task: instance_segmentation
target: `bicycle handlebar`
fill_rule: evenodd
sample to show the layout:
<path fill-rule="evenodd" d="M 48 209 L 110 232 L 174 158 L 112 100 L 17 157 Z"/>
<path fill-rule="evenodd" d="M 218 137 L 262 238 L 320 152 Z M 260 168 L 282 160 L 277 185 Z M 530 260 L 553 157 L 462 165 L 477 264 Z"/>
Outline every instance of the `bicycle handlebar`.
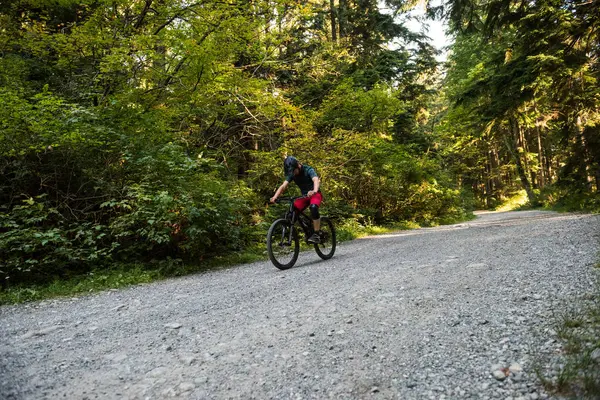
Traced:
<path fill-rule="evenodd" d="M 275 201 L 275 203 L 288 202 L 292 202 L 298 199 L 309 197 L 307 196 L 298 196 L 294 197 L 288 196 L 284 196 L 277 198 Z"/>

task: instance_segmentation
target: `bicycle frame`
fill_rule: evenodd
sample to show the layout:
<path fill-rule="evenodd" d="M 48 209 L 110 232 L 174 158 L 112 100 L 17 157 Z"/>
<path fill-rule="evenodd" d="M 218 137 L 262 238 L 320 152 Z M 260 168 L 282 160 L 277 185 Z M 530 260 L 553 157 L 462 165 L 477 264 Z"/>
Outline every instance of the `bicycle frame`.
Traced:
<path fill-rule="evenodd" d="M 306 196 L 299 196 L 297 197 L 283 197 L 277 200 L 277 202 L 289 201 L 290 205 L 283 218 L 289 221 L 292 226 L 296 224 L 300 226 L 302 230 L 305 235 L 305 239 L 307 239 L 312 235 L 314 231 L 312 219 L 309 218 L 303 211 L 299 211 L 294 208 L 294 204 L 295 200 Z M 292 239 L 292 231 L 290 228 L 288 243 L 291 243 Z M 282 243 L 284 239 L 282 236 Z"/>
<path fill-rule="evenodd" d="M 324 260 L 330 259 L 334 254 L 336 246 L 336 237 L 334 225 L 328 217 L 324 216 L 321 217 L 321 226 L 325 225 L 325 230 L 320 230 L 319 235 L 319 239 L 316 243 L 308 241 L 314 233 L 313 220 L 306 214 L 302 211 L 297 210 L 294 206 L 294 201 L 302 197 L 282 197 L 276 200 L 277 203 L 285 202 L 289 202 L 289 206 L 286 212 L 272 223 L 267 234 L 267 249 L 269 257 L 275 266 L 280 269 L 287 269 L 292 267 L 297 260 L 300 249 L 299 242 L 300 240 L 298 231 L 301 229 L 305 236 L 306 243 L 313 246 L 318 256 Z M 294 227 L 294 225 L 299 225 L 300 229 Z"/>

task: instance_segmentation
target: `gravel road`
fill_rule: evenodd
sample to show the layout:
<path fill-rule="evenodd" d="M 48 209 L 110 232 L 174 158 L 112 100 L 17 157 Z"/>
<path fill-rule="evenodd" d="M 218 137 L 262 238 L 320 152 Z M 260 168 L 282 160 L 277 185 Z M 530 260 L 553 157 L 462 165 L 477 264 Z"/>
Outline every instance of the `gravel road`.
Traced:
<path fill-rule="evenodd" d="M 303 252 L 294 268 L 279 272 L 268 261 L 82 297 L 0 307 L 0 399 L 156 399 L 171 398 L 214 399 L 362 398 L 373 399 L 534 399 L 554 398 L 543 390 L 535 374 L 536 366 L 547 373 L 557 366 L 538 361 L 561 352 L 555 330 L 558 317 L 570 311 L 574 300 L 593 290 L 596 277 L 593 266 L 598 260 L 599 216 L 527 211 L 479 214 L 476 220 L 461 224 L 369 237 L 341 244 L 332 260 L 321 261 L 314 252 Z"/>

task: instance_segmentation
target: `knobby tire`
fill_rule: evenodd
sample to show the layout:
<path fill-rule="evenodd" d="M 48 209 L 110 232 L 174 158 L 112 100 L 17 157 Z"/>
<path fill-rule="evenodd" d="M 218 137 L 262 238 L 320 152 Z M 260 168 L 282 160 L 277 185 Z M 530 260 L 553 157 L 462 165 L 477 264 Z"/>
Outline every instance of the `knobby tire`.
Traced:
<path fill-rule="evenodd" d="M 314 244 L 315 250 L 319 257 L 325 260 L 332 258 L 335 252 L 336 248 L 336 234 L 334 226 L 331 220 L 326 217 L 321 217 L 321 230 L 326 233 L 327 236 L 323 242 L 319 244 Z"/>
<path fill-rule="evenodd" d="M 291 268 L 297 260 L 300 250 L 298 233 L 295 227 L 286 219 L 278 219 L 270 226 L 267 236 L 267 249 L 270 260 L 277 268 L 283 270 Z M 289 234 L 291 228 L 292 230 L 292 240 L 288 247 Z M 287 260 L 287 259 L 291 254 L 291 259 Z"/>

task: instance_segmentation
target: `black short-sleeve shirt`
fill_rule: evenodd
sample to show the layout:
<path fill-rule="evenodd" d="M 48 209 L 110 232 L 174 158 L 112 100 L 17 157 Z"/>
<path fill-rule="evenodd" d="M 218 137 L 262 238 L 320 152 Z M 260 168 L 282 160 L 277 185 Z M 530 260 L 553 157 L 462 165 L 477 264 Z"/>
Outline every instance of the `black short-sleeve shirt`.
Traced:
<path fill-rule="evenodd" d="M 286 181 L 289 182 L 294 181 L 299 187 L 301 191 L 302 195 L 306 195 L 310 191 L 314 189 L 314 183 L 312 179 L 318 176 L 313 168 L 307 165 L 302 165 L 300 172 L 298 176 L 292 175 L 286 177 Z"/>

